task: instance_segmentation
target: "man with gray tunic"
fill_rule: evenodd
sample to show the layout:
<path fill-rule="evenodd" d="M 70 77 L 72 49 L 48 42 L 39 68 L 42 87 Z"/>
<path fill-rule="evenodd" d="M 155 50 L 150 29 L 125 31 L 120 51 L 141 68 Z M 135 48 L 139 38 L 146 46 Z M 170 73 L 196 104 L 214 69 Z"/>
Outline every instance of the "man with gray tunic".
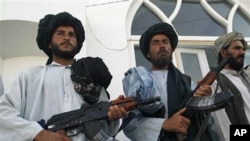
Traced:
<path fill-rule="evenodd" d="M 25 71 L 21 72 L 11 85 L 9 90 L 2 96 L 0 98 L 0 140 L 3 141 L 83 141 L 89 141 L 83 130 L 75 129 L 64 131 L 66 130 L 61 130 L 54 132 L 47 130 L 42 121 L 46 123 L 48 119 L 57 114 L 73 110 L 80 109 L 83 104 L 89 105 L 97 103 L 101 101 L 109 101 L 109 96 L 106 90 L 111 81 L 112 77 L 102 59 L 97 57 L 89 57 L 76 60 L 73 58 L 80 50 L 85 38 L 85 34 L 83 26 L 81 22 L 70 14 L 66 12 L 62 12 L 55 15 L 51 14 L 47 15 L 39 21 L 38 34 L 36 40 L 39 48 L 45 52 L 49 59 L 48 60 L 46 66 L 39 66 L 33 67 Z M 104 119 L 98 122 L 102 128 L 93 138 L 97 141 L 111 141 L 115 140 L 112 136 L 116 133 L 119 126 L 119 118 L 126 116 L 126 111 L 116 105 L 114 106 L 110 106 L 108 110 L 108 120 Z M 72 135 L 69 138 L 69 133 Z"/>
<path fill-rule="evenodd" d="M 143 99 L 158 96 L 160 95 L 161 101 L 147 106 L 141 107 L 139 109 L 129 113 L 129 117 L 124 119 L 122 123 L 127 123 L 123 130 L 126 136 L 133 141 L 177 141 L 177 134 L 185 134 L 187 137 L 187 141 L 211 141 L 215 140 L 209 126 L 205 126 L 203 131 L 198 136 L 198 132 L 205 115 L 196 113 L 190 117 L 183 116 L 186 110 L 183 105 L 187 98 L 193 95 L 196 96 L 206 96 L 211 94 L 211 86 L 207 85 L 203 85 L 196 91 L 192 93 L 191 86 L 191 81 L 190 77 L 182 73 L 176 68 L 172 62 L 172 55 L 178 43 L 178 37 L 175 31 L 171 25 L 167 23 L 157 23 L 148 28 L 142 35 L 140 39 L 140 48 L 142 53 L 147 60 L 151 62 L 151 69 L 142 66 L 131 68 L 126 72 L 123 81 L 123 85 L 124 91 L 127 96 L 139 96 Z"/>
<path fill-rule="evenodd" d="M 229 61 L 229 62 L 223 69 L 219 75 L 218 79 L 213 85 L 213 90 L 216 93 L 230 89 L 234 96 L 234 100 L 224 109 L 217 111 L 212 114 L 215 122 L 215 128 L 221 139 L 221 141 L 230 141 L 230 134 L 229 129 L 231 124 L 239 125 L 244 124 L 249 125 L 250 121 L 250 78 L 249 67 L 244 70 L 244 60 L 246 52 L 247 47 L 247 43 L 244 38 L 242 34 L 237 32 L 231 32 L 225 34 L 221 36 L 215 41 L 214 45 L 214 49 L 217 55 L 219 64 L 226 56 L 231 56 L 233 59 Z"/>

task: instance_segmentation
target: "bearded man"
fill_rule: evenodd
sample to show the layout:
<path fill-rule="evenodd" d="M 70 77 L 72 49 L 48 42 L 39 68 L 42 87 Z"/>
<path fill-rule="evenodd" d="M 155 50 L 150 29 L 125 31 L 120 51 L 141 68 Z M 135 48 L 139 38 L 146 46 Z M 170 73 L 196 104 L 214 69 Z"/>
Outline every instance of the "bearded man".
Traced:
<path fill-rule="evenodd" d="M 211 86 L 207 85 L 202 85 L 197 91 L 193 92 L 191 88 L 191 78 L 188 76 L 182 73 L 176 68 L 172 62 L 172 55 L 178 44 L 178 37 L 173 27 L 167 23 L 157 23 L 148 28 L 142 35 L 140 39 L 140 48 L 143 55 L 151 64 L 151 68 L 146 68 L 142 66 L 129 69 L 125 74 L 123 81 L 123 85 L 124 91 L 127 96 L 134 96 L 138 95 L 144 99 L 157 96 L 160 96 L 161 101 L 144 107 L 139 108 L 139 110 L 135 110 L 128 115 L 132 115 L 125 119 L 123 123 L 127 123 L 123 131 L 127 137 L 134 141 L 178 141 L 177 134 L 185 134 L 188 138 L 184 141 L 213 141 L 214 138 L 209 126 L 204 127 L 204 129 L 199 135 L 200 125 L 204 118 L 204 114 L 196 114 L 190 118 L 183 115 L 186 110 L 182 106 L 186 99 L 194 94 L 196 96 L 206 96 L 211 94 Z"/>
<path fill-rule="evenodd" d="M 215 130 L 219 135 L 221 141 L 230 141 L 230 133 L 229 131 L 230 125 L 235 125 L 250 124 L 250 102 L 249 104 L 250 98 L 250 74 L 248 69 L 244 69 L 244 61 L 247 47 L 247 43 L 241 33 L 234 32 L 230 32 L 221 36 L 215 41 L 214 45 L 214 49 L 218 57 L 218 64 L 224 59 L 229 56 L 232 56 L 228 64 L 224 67 L 219 76 L 216 82 L 215 81 L 212 88 L 214 92 L 217 93 L 221 91 L 226 91 L 228 88 L 232 92 L 234 96 L 234 100 L 224 109 L 214 112 L 213 115 L 215 123 Z"/>
<path fill-rule="evenodd" d="M 48 58 L 46 66 L 36 66 L 21 72 L 11 85 L 9 90 L 0 97 L 0 140 L 5 141 L 88 141 L 91 139 L 86 135 L 84 130 L 77 129 L 61 130 L 54 132 L 47 130 L 45 124 L 48 119 L 54 115 L 78 109 L 83 105 L 89 105 L 97 103 L 101 101 L 109 101 L 109 95 L 107 90 L 112 78 L 112 76 L 101 58 L 88 57 L 75 60 L 75 55 L 80 51 L 85 38 L 85 34 L 82 22 L 67 12 L 62 12 L 55 15 L 49 14 L 39 21 L 38 32 L 36 40 L 39 48 L 44 51 Z M 124 108 L 120 108 L 116 105 L 109 107 L 108 116 L 108 120 L 104 119 L 98 122 L 102 129 L 90 138 L 96 141 L 115 141 L 113 137 L 116 133 L 119 127 L 119 118 L 126 116 L 126 112 Z M 119 96 L 119 99 L 124 97 Z"/>

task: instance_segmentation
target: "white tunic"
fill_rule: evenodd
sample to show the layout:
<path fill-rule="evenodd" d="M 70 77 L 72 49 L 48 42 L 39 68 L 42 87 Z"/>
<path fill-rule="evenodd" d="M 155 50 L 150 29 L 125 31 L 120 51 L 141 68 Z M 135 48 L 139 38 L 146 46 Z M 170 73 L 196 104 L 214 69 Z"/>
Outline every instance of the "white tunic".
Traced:
<path fill-rule="evenodd" d="M 248 121 L 250 121 L 250 102 L 249 104 L 250 98 L 250 93 L 249 93 L 247 88 L 244 84 L 236 71 L 224 69 L 220 72 L 222 73 L 237 87 L 240 92 L 242 96 L 244 103 L 245 112 L 247 117 Z M 229 131 L 231 123 L 225 111 L 225 109 L 222 109 L 212 113 L 215 123 L 215 129 L 216 131 L 219 135 L 221 139 L 221 141 L 229 141 L 230 137 L 230 131 Z"/>
<path fill-rule="evenodd" d="M 152 71 L 152 74 L 154 81 L 155 82 L 157 87 L 160 92 L 161 96 L 159 97 L 161 97 L 161 101 L 164 105 L 166 111 L 165 112 L 165 118 L 168 118 L 168 104 L 167 100 L 168 102 L 167 87 L 167 77 L 168 71 L 166 70 L 160 70 L 158 71 Z"/>
<path fill-rule="evenodd" d="M 72 81 L 70 77 L 71 71 L 70 66 L 66 67 L 55 63 L 50 64 L 52 65 L 44 66 L 34 67 L 23 72 L 19 76 L 12 84 L 9 89 L 0 99 L 0 141 L 32 141 L 37 134 L 42 130 L 42 127 L 36 122 L 42 119 L 46 121 L 53 115 L 64 112 L 72 110 L 79 109 L 82 104 L 85 103 L 81 97 L 74 89 Z M 113 135 L 118 129 L 119 125 L 119 121 L 108 123 L 103 121 L 102 124 L 105 124 L 105 130 Z M 72 137 L 72 141 L 88 141 L 83 133 L 74 137 Z M 104 100 L 104 101 L 108 100 L 107 96 L 103 88 L 100 98 L 100 101 Z"/>

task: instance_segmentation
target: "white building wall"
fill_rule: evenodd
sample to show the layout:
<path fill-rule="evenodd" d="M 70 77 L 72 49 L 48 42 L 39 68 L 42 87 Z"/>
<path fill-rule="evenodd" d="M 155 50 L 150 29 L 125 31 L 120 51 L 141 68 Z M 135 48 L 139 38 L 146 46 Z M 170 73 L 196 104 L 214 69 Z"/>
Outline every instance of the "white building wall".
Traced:
<path fill-rule="evenodd" d="M 109 87 L 108 90 L 110 93 L 112 99 L 116 98 L 119 94 L 123 94 L 122 84 L 122 80 L 124 73 L 131 65 L 128 45 L 127 44 L 126 30 L 131 30 L 126 28 L 126 20 L 127 12 L 131 2 L 129 1 L 105 0 L 88 0 L 86 4 L 86 17 L 85 22 L 87 27 L 86 30 L 87 31 L 86 38 L 86 56 L 96 56 L 101 57 L 108 67 L 110 71 L 113 76 L 113 78 Z M 117 139 L 121 141 L 130 141 L 124 135 L 122 131 L 117 135 Z"/>
<path fill-rule="evenodd" d="M 86 17 L 85 22 L 87 27 L 86 46 L 86 51 L 88 56 L 98 56 L 102 58 L 109 68 L 113 76 L 113 78 L 109 90 L 113 99 L 119 94 L 123 94 L 121 80 L 123 76 L 125 71 L 129 68 L 130 64 L 128 57 L 128 48 L 126 34 L 126 20 L 127 10 L 129 6 L 130 2 L 128 1 L 116 1 L 113 3 L 108 3 L 108 0 L 104 1 L 99 0 L 99 3 L 89 0 L 86 4 Z"/>

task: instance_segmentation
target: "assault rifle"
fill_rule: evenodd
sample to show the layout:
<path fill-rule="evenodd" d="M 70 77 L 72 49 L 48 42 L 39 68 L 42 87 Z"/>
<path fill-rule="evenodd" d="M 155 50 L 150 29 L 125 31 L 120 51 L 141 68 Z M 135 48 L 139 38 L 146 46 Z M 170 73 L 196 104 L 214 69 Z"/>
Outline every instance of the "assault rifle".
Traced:
<path fill-rule="evenodd" d="M 59 114 L 53 116 L 48 120 L 47 125 L 47 129 L 51 131 L 55 131 L 63 129 L 65 130 L 72 129 L 77 129 L 78 131 L 77 133 L 67 136 L 73 136 L 83 131 L 86 135 L 91 141 L 96 141 L 95 137 L 102 131 L 101 126 L 98 121 L 103 119 L 108 120 L 108 110 L 109 106 L 116 105 L 120 107 L 122 107 L 127 111 L 133 110 L 142 106 L 150 104 L 160 100 L 160 99 L 161 98 L 157 97 L 146 99 L 144 99 L 144 100 L 139 97 L 128 97 L 121 100 L 114 100 L 109 102 L 107 101 L 100 102 L 96 104 L 90 105 L 84 105 L 79 109 Z"/>
<path fill-rule="evenodd" d="M 207 97 L 199 97 L 193 96 L 189 98 L 185 105 L 185 106 L 189 112 L 193 112 L 197 113 L 198 112 L 203 113 L 207 113 L 215 111 L 225 107 L 233 98 L 233 96 L 230 90 L 229 89 L 220 93 L 214 94 L 213 96 Z M 206 84 L 207 85 L 212 85 L 212 84 L 217 78 L 219 73 L 225 66 L 229 61 L 232 58 L 229 56 L 223 60 L 218 66 L 210 70 L 203 79 L 202 79 L 194 90 L 194 92 L 202 85 Z"/>
<path fill-rule="evenodd" d="M 229 104 L 229 102 L 233 100 L 233 95 L 229 89 L 225 91 L 223 91 L 221 92 L 208 97 L 198 97 L 191 95 L 184 104 L 186 104 L 182 107 L 186 107 L 187 110 L 183 113 L 183 116 L 185 116 L 189 118 L 195 113 L 209 113 L 223 108 Z M 225 66 L 229 61 L 231 59 L 233 59 L 229 56 L 223 60 L 218 66 L 210 70 L 203 79 L 199 82 L 197 86 L 194 90 L 194 92 L 202 85 L 212 85 L 212 84 L 217 78 L 219 73 Z M 182 141 L 186 139 L 186 135 L 177 133 L 177 137 L 179 139 L 177 140 Z"/>

